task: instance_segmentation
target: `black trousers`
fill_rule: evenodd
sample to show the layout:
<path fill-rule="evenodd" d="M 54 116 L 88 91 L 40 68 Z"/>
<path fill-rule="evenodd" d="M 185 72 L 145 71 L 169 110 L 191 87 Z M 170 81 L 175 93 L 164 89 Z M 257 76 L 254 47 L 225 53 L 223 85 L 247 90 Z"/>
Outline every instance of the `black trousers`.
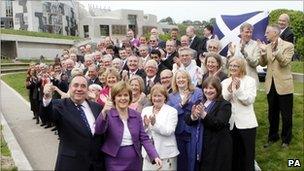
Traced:
<path fill-rule="evenodd" d="M 291 140 L 292 134 L 292 120 L 293 98 L 293 94 L 279 95 L 276 90 L 275 85 L 273 79 L 272 82 L 270 90 L 268 94 L 267 93 L 268 107 L 268 112 L 269 128 L 268 141 L 270 141 L 274 142 L 278 140 L 279 140 L 279 134 L 278 134 L 280 118 L 280 114 L 281 112 L 282 120 L 282 130 L 281 135 L 282 143 L 286 143 L 289 144 Z"/>
<path fill-rule="evenodd" d="M 233 141 L 233 145 L 232 166 L 232 170 L 235 171 L 254 171 L 255 169 L 254 164 L 255 156 L 255 152 L 256 132 L 256 128 L 246 129 L 238 129 L 235 125 L 232 131 L 231 130 L 231 134 Z"/>

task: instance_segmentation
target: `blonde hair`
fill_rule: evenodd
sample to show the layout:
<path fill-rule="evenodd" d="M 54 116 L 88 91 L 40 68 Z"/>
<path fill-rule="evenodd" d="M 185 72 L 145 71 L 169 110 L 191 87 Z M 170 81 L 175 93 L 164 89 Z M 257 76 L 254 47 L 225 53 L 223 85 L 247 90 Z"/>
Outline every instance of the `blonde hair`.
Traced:
<path fill-rule="evenodd" d="M 172 91 L 175 93 L 179 91 L 176 81 L 177 76 L 178 74 L 182 74 L 182 75 L 186 76 L 187 82 L 188 80 L 188 85 L 187 89 L 191 92 L 193 92 L 195 88 L 195 87 L 192 83 L 191 78 L 188 72 L 184 70 L 177 70 L 174 75 L 173 77 L 172 84 Z"/>
<path fill-rule="evenodd" d="M 151 89 L 149 96 L 150 101 L 153 103 L 152 100 L 153 93 L 158 92 L 165 96 L 165 103 L 166 103 L 168 99 L 168 95 L 169 96 L 167 91 L 165 87 L 158 83 L 154 85 Z"/>
<path fill-rule="evenodd" d="M 236 62 L 239 66 L 240 72 L 240 76 L 243 77 L 247 74 L 246 67 L 247 63 L 245 59 L 241 57 L 232 57 L 229 61 L 228 65 L 230 68 L 230 64 L 233 62 Z M 230 74 L 229 72 L 229 76 L 231 76 Z"/>
<path fill-rule="evenodd" d="M 128 92 L 130 100 L 129 99 L 129 104 L 131 104 L 132 100 L 132 92 L 129 84 L 124 81 L 120 81 L 116 83 L 111 89 L 111 99 L 115 107 L 116 103 L 115 105 L 115 97 L 121 92 L 125 90 Z"/>
<path fill-rule="evenodd" d="M 144 82 L 143 78 L 137 75 L 135 75 L 131 77 L 129 81 L 130 86 L 131 84 L 131 82 L 135 80 L 139 82 L 140 88 L 140 90 L 141 94 L 144 90 Z"/>
<path fill-rule="evenodd" d="M 105 78 L 107 79 L 107 78 L 110 74 L 114 75 L 117 79 L 117 81 L 120 80 L 120 76 L 118 72 L 117 73 L 117 69 L 110 67 L 112 68 L 107 68 L 104 74 L 105 74 Z"/>

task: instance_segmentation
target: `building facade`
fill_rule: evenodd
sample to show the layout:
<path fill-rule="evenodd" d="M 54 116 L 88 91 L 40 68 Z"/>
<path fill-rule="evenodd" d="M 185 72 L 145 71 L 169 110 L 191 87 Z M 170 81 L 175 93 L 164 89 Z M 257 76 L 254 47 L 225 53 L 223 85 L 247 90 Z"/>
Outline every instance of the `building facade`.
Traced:
<path fill-rule="evenodd" d="M 78 3 L 73 0 L 60 1 L 56 1 L 34 0 L 36 1 L 28 0 L 6 0 L 1 2 L 1 28 L 21 30 L 40 32 L 44 32 L 75 36 L 79 35 L 78 30 Z"/>

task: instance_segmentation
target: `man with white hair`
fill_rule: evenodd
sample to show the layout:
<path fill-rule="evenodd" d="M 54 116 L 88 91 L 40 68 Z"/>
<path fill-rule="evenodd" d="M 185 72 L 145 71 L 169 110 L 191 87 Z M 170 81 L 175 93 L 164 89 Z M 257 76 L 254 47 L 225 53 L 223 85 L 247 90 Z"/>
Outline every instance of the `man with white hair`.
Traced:
<path fill-rule="evenodd" d="M 280 34 L 280 38 L 285 41 L 287 41 L 291 43 L 294 43 L 294 35 L 292 31 L 289 26 L 289 23 L 290 19 L 288 15 L 288 14 L 283 13 L 285 14 L 281 14 L 278 19 L 278 24 L 281 30 Z"/>
<path fill-rule="evenodd" d="M 261 50 L 262 55 L 260 59 L 260 64 L 263 66 L 267 65 L 267 72 L 265 82 L 265 92 L 267 93 L 268 107 L 268 118 L 270 126 L 268 136 L 268 142 L 264 146 L 265 148 L 282 138 L 282 148 L 287 148 L 291 142 L 292 134 L 292 120 L 293 98 L 293 94 L 294 90 L 293 81 L 291 70 L 291 60 L 294 53 L 294 47 L 292 43 L 285 41 L 280 38 L 280 34 L 281 30 L 278 25 L 269 25 L 266 30 L 265 36 L 270 43 L 266 45 L 259 42 L 259 46 Z M 279 137 L 278 130 L 279 132 L 280 112 L 282 117 L 282 129 L 281 134 Z"/>
<path fill-rule="evenodd" d="M 152 28 L 150 32 L 152 36 L 153 35 L 156 36 L 156 37 L 158 41 L 158 47 L 164 49 L 165 47 L 165 41 L 160 40 L 159 37 L 159 33 L 157 29 L 158 28 Z"/>
<path fill-rule="evenodd" d="M 183 48 L 180 48 L 178 52 L 179 56 L 180 57 L 176 58 L 176 62 L 173 66 L 173 73 L 175 73 L 177 69 L 181 69 L 187 71 L 189 74 L 191 78 L 191 82 L 196 86 L 200 84 L 201 84 L 202 78 L 203 73 L 201 68 L 197 66 L 194 60 L 192 60 L 194 54 L 192 49 L 187 47 Z"/>
<path fill-rule="evenodd" d="M 158 65 L 156 61 L 151 59 L 147 61 L 144 67 L 145 73 L 145 77 L 144 75 L 143 79 L 145 83 L 145 87 L 144 92 L 147 96 L 149 94 L 151 89 L 156 83 L 160 82 L 160 78 L 158 74 L 157 76 L 158 70 Z"/>
<path fill-rule="evenodd" d="M 203 54 L 201 53 L 208 51 L 205 48 L 206 39 L 205 38 L 203 39 L 198 37 L 195 33 L 195 28 L 192 26 L 188 26 L 186 30 L 186 34 L 189 38 L 190 45 L 189 47 L 194 50 L 196 50 L 197 54 L 195 57 L 194 57 L 198 66 L 201 66 L 201 63 L 199 59 L 199 55 Z"/>

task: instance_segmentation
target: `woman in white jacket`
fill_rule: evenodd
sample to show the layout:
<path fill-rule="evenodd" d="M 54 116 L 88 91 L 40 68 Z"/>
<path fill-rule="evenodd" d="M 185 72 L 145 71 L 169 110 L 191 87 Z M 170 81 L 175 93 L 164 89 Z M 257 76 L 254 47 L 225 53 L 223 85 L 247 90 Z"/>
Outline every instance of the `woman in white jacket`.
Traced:
<path fill-rule="evenodd" d="M 230 102 L 232 106 L 232 112 L 230 120 L 229 119 L 231 133 L 233 141 L 233 149 L 232 170 L 240 170 L 253 171 L 254 169 L 255 148 L 256 134 L 256 128 L 258 125 L 254 110 L 254 105 L 256 94 L 256 85 L 255 80 L 251 77 L 246 75 L 246 63 L 245 59 L 241 58 L 234 58 L 229 59 L 229 71 L 230 77 L 222 81 L 222 92 L 224 99 Z"/>
<path fill-rule="evenodd" d="M 154 143 L 154 145 L 160 157 L 163 162 L 163 166 L 160 170 L 176 170 L 176 160 L 179 153 L 174 132 L 176 127 L 178 118 L 177 114 L 177 110 L 170 106 L 166 104 L 168 98 L 168 94 L 166 89 L 160 84 L 155 84 L 152 88 L 150 93 L 153 106 L 145 107 L 142 111 L 142 116 L 146 130 L 146 131 Z M 143 170 L 158 170 L 157 166 L 151 164 L 148 158 L 143 155 L 145 158 L 143 162 Z"/>

